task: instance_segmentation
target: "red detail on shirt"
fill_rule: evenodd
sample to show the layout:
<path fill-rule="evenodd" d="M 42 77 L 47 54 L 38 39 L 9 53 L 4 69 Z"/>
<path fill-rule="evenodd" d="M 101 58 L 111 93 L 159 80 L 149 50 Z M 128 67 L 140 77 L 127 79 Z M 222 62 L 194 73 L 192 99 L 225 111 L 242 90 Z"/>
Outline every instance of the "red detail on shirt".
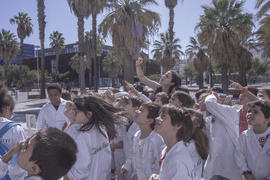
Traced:
<path fill-rule="evenodd" d="M 165 158 L 167 154 L 167 152 L 165 152 L 165 153 L 161 158 L 159 161 L 159 167 L 161 167 L 162 163 Z"/>
<path fill-rule="evenodd" d="M 267 141 L 269 136 L 270 136 L 270 134 L 269 134 L 265 137 L 260 137 L 258 140 L 261 147 L 263 148 Z"/>
<path fill-rule="evenodd" d="M 244 131 L 248 129 L 248 125 L 246 117 L 247 112 L 246 112 L 242 107 L 240 111 L 239 126 L 239 132 L 240 134 Z"/>

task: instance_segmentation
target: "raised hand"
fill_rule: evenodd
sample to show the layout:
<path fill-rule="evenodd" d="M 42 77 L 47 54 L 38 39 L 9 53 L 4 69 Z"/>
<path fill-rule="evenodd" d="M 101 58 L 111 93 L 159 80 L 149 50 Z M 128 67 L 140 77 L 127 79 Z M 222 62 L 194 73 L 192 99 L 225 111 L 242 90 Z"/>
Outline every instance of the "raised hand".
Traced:
<path fill-rule="evenodd" d="M 136 66 L 140 66 L 143 62 L 143 58 L 142 57 L 138 57 L 138 60 L 136 62 Z"/>

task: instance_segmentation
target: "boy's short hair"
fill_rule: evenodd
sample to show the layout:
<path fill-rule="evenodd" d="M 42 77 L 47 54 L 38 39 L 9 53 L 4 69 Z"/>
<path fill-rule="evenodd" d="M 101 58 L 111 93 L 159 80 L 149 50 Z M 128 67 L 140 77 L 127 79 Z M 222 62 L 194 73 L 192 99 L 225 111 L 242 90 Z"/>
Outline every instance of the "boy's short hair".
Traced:
<path fill-rule="evenodd" d="M 175 91 L 172 96 L 174 96 L 181 102 L 183 107 L 185 107 L 192 108 L 194 104 L 194 100 L 192 98 L 189 94 L 183 91 Z"/>
<path fill-rule="evenodd" d="M 62 93 L 62 89 L 60 85 L 56 83 L 54 83 L 50 84 L 47 88 L 47 92 L 49 92 L 49 90 L 55 89 L 59 91 L 60 95 Z"/>
<path fill-rule="evenodd" d="M 55 128 L 50 127 L 50 128 L 43 129 L 38 132 L 35 138 L 33 151 L 30 160 L 34 162 L 38 165 L 40 169 L 40 173 L 38 175 L 44 179 L 49 180 L 56 180 L 60 178 L 66 174 L 72 167 L 76 160 L 77 146 L 74 140 L 67 134 Z"/>
<path fill-rule="evenodd" d="M 250 108 L 254 108 L 256 106 L 260 107 L 261 110 L 264 115 L 265 118 L 270 118 L 270 103 L 262 100 L 259 100 L 255 101 L 248 103 L 248 107 Z M 270 122 L 269 121 L 268 126 L 270 126 Z"/>
<path fill-rule="evenodd" d="M 170 103 L 169 102 L 169 97 L 167 93 L 163 92 L 158 92 L 160 93 L 156 94 L 156 98 L 159 97 L 160 97 L 160 99 L 163 105 L 166 104 Z"/>
<path fill-rule="evenodd" d="M 155 118 L 157 118 L 159 116 L 160 106 L 154 103 L 150 102 L 146 103 L 143 103 L 142 106 L 146 108 L 148 111 L 148 113 L 147 118 L 154 119 L 153 123 L 150 126 L 152 130 L 154 130 L 155 124 Z"/>

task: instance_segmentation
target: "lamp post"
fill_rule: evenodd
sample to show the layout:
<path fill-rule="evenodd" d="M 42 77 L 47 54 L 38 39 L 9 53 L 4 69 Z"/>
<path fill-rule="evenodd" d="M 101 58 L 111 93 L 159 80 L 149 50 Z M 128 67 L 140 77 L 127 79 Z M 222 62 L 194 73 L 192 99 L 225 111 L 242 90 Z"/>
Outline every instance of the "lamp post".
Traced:
<path fill-rule="evenodd" d="M 33 48 L 35 48 L 35 55 L 37 58 L 37 83 L 39 89 L 39 68 L 38 55 L 38 49 L 41 47 L 37 45 Z"/>

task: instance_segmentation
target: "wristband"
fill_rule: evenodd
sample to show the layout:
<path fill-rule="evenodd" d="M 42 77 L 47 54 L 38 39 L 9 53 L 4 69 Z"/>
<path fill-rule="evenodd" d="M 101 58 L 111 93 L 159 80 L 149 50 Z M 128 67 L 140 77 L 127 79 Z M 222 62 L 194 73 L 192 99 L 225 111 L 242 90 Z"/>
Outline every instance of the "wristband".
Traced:
<path fill-rule="evenodd" d="M 248 87 L 243 87 L 241 91 L 241 94 L 243 94 L 248 91 Z"/>

